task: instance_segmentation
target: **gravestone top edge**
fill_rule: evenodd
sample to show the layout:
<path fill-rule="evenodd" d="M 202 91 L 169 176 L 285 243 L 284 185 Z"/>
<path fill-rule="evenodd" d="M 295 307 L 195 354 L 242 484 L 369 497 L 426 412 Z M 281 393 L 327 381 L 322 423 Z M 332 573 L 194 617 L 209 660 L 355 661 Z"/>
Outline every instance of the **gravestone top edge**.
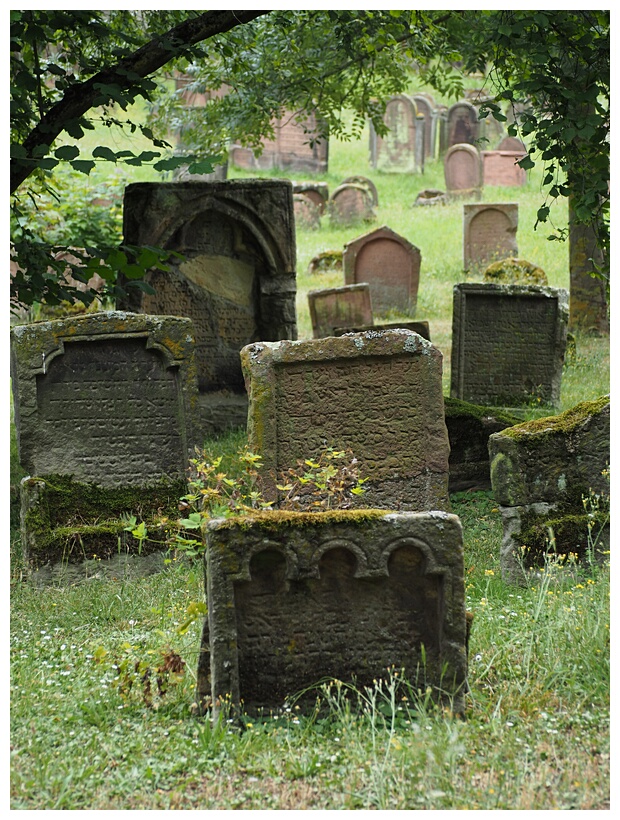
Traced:
<path fill-rule="evenodd" d="M 456 283 L 453 288 L 454 294 L 461 293 L 488 295 L 492 294 L 501 295 L 534 296 L 545 296 L 551 298 L 556 298 L 563 302 L 568 303 L 569 294 L 567 289 L 540 285 L 512 284 L 484 283 Z"/>

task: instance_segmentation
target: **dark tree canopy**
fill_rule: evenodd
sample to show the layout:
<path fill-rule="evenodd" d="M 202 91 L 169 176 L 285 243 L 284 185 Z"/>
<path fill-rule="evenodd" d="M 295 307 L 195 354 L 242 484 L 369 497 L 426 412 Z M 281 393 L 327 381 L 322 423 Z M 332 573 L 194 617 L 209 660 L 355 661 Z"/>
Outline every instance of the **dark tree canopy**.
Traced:
<path fill-rule="evenodd" d="M 98 162 L 150 164 L 162 172 L 189 163 L 191 173 L 208 172 L 231 138 L 256 147 L 282 111 L 317 112 L 331 136 L 356 137 L 369 117 L 380 133 L 386 99 L 406 89 L 415 71 L 424 82 L 457 99 L 463 92 L 463 76 L 470 71 L 483 72 L 492 101 L 487 108 L 501 120 L 508 102 L 518 115 L 510 130 L 528 138 L 530 150 L 522 165 L 545 162 L 545 200 L 538 212 L 538 221 L 546 222 L 553 198 L 570 196 L 576 218 L 594 227 L 604 253 L 608 247 L 609 111 L 609 11 L 601 11 L 95 11 L 30 11 L 11 11 L 11 185 L 15 230 L 12 237 L 12 253 L 20 268 L 12 280 L 12 296 L 20 303 L 78 298 L 88 302 L 94 295 L 69 289 L 62 276 L 66 263 L 54 263 L 49 254 L 52 249 L 25 219 L 19 202 L 54 183 L 53 172 L 61 163 L 77 173 L 89 174 Z M 145 268 L 164 261 L 158 249 L 98 248 L 87 248 L 87 267 L 73 271 L 76 278 L 86 282 L 96 269 L 108 281 L 112 295 L 119 268 L 138 287 Z M 192 75 L 195 89 L 215 91 L 225 85 L 229 93 L 212 99 L 198 122 L 190 122 L 176 95 L 160 93 L 161 80 L 176 68 Z M 97 124 L 141 133 L 153 143 L 149 151 L 112 150 L 103 144 L 84 155 L 78 141 Z M 157 133 L 153 122 L 132 120 L 129 106 L 141 98 L 153 105 L 160 123 L 183 129 L 185 144 L 200 149 L 190 156 L 172 156 L 165 133 Z M 352 125 L 343 114 L 353 111 Z"/>

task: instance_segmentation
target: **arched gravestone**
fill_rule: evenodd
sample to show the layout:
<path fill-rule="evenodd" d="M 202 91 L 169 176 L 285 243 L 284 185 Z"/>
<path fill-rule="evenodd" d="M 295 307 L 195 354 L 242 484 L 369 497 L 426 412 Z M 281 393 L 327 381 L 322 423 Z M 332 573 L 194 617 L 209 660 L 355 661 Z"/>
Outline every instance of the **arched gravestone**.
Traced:
<path fill-rule="evenodd" d="M 312 230 L 317 230 L 320 226 L 320 213 L 319 208 L 311 198 L 305 194 L 293 194 L 293 202 L 296 226 Z"/>
<path fill-rule="evenodd" d="M 412 97 L 417 109 L 418 115 L 423 115 L 424 119 L 424 157 L 431 158 L 435 156 L 435 129 L 434 125 L 435 117 L 435 109 L 431 100 L 427 95 L 417 94 Z"/>
<path fill-rule="evenodd" d="M 355 176 L 348 177 L 342 181 L 341 185 L 348 184 L 352 184 L 361 185 L 367 188 L 372 198 L 373 206 L 377 207 L 379 203 L 378 192 L 376 186 L 372 180 L 364 176 L 357 175 Z"/>
<path fill-rule="evenodd" d="M 389 131 L 385 137 L 380 137 L 371 127 L 371 163 L 374 168 L 386 171 L 414 172 L 416 168 L 415 163 L 415 143 L 417 110 L 414 102 L 409 96 L 402 94 L 390 99 L 385 107 L 384 122 Z"/>
<path fill-rule="evenodd" d="M 524 143 L 516 137 L 508 136 L 503 138 L 497 147 L 497 151 L 506 151 L 519 152 L 523 154 L 527 154 L 527 149 Z"/>
<path fill-rule="evenodd" d="M 331 195 L 328 206 L 330 220 L 337 225 L 352 225 L 359 222 L 372 222 L 375 218 L 372 195 L 367 185 L 349 183 L 338 186 Z"/>
<path fill-rule="evenodd" d="M 419 249 L 387 226 L 383 226 L 345 244 L 343 256 L 343 264 L 345 284 L 353 284 L 367 282 L 370 287 L 374 315 L 384 315 L 393 309 L 408 313 L 411 317 L 415 315 L 421 263 L 421 254 Z"/>
<path fill-rule="evenodd" d="M 138 183 L 128 186 L 125 192 L 124 241 L 128 244 L 160 247 L 183 255 L 182 259 L 171 258 L 169 271 L 153 269 L 147 273 L 146 280 L 155 290 L 154 295 L 131 289 L 128 297 L 119 301 L 119 308 L 142 313 L 187 316 L 193 320 L 196 334 L 196 357 L 204 433 L 246 424 L 247 402 L 239 358 L 239 350 L 251 341 L 296 338 L 295 291 L 295 243 L 292 184 L 282 180 L 234 180 L 219 183 Z"/>
<path fill-rule="evenodd" d="M 328 187 L 328 183 L 306 181 L 300 182 L 293 181 L 293 194 L 302 194 L 308 198 L 316 205 L 319 210 L 319 214 L 322 216 L 326 209 L 329 196 Z"/>
<path fill-rule="evenodd" d="M 480 154 L 477 148 L 468 144 L 460 144 L 451 146 L 444 157 L 444 173 L 448 195 L 452 197 L 464 196 L 479 199 L 481 195 L 482 183 L 482 166 Z"/>
<path fill-rule="evenodd" d="M 505 258 L 518 256 L 516 237 L 518 226 L 518 204 L 499 203 L 501 204 L 467 204 L 463 206 L 463 216 L 464 224 L 463 231 L 464 269 L 468 271 L 484 269 L 491 263 Z"/>
<path fill-rule="evenodd" d="M 467 101 L 460 101 L 451 106 L 448 111 L 447 136 L 447 148 L 457 144 L 465 143 L 473 145 L 480 136 L 480 127 L 477 110 L 473 104 Z"/>

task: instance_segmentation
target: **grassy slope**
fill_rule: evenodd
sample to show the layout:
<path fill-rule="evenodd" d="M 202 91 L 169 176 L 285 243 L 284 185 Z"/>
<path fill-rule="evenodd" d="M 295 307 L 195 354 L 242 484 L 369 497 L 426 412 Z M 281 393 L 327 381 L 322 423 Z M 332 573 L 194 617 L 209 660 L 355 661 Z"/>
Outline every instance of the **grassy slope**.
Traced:
<path fill-rule="evenodd" d="M 11 709 L 12 801 L 13 809 L 308 808 L 351 809 L 374 808 L 589 809 L 609 806 L 609 574 L 605 570 L 593 576 L 559 572 L 551 565 L 539 585 L 523 589 L 508 588 L 499 577 L 498 557 L 501 529 L 499 513 L 488 493 L 466 493 L 451 499 L 464 527 L 467 605 L 475 614 L 470 650 L 471 690 L 465 722 L 397 696 L 386 723 L 381 707 L 391 700 L 394 681 L 386 680 L 351 713 L 334 690 L 327 695 L 331 715 L 315 722 L 292 713 L 248 727 L 240 734 L 225 724 L 214 728 L 189 716 L 199 636 L 199 622 L 182 631 L 190 604 L 203 598 L 201 568 L 174 560 L 163 573 L 138 581 L 94 581 L 85 586 L 40 591 L 23 582 L 13 584 L 11 623 Z M 422 187 L 444 188 L 440 165 L 430 164 L 423 178 L 371 173 L 365 139 L 358 144 L 331 145 L 329 174 L 322 177 L 333 188 L 346 176 L 359 172 L 373 177 L 380 196 L 377 225 L 388 224 L 422 249 L 418 318 L 429 319 L 433 338 L 449 365 L 452 286 L 461 279 L 461 211 L 457 203 L 441 209 L 410 207 Z M 553 286 L 568 287 L 567 248 L 544 240 L 548 230 L 532 231 L 540 196 L 535 178 L 522 190 L 485 191 L 485 201 L 520 201 L 520 255 L 544 267 Z M 562 408 L 609 390 L 609 341 L 578 337 L 576 353 L 565 369 Z M 322 249 L 339 248 L 366 229 L 331 229 L 326 219 L 319 231 L 298 233 L 299 336 L 310 336 L 306 290 L 343 284 L 339 277 L 320 276 L 320 282 L 304 274 L 310 258 Z M 186 662 L 185 674 L 172 681 L 166 694 L 148 701 L 144 676 L 174 651 Z M 218 442 L 216 448 L 235 449 L 240 435 Z"/>

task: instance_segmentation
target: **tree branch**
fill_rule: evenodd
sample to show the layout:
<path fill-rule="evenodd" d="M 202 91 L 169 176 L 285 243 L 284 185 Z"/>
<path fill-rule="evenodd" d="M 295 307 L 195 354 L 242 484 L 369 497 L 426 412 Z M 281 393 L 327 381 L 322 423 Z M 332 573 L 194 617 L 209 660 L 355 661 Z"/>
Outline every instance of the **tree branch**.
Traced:
<path fill-rule="evenodd" d="M 144 78 L 155 72 L 177 56 L 187 47 L 196 44 L 268 13 L 268 11 L 209 11 L 197 17 L 186 20 L 164 34 L 150 41 L 128 57 L 90 77 L 87 81 L 72 86 L 60 100 L 44 115 L 22 144 L 28 157 L 33 157 L 35 149 L 40 146 L 50 146 L 69 122 L 78 119 L 94 106 L 94 101 L 101 96 L 100 84 L 117 86 L 123 89 L 131 88 L 134 82 L 127 77 L 132 75 Z M 37 164 L 22 160 L 11 160 L 11 194 L 15 191 L 33 171 Z"/>

